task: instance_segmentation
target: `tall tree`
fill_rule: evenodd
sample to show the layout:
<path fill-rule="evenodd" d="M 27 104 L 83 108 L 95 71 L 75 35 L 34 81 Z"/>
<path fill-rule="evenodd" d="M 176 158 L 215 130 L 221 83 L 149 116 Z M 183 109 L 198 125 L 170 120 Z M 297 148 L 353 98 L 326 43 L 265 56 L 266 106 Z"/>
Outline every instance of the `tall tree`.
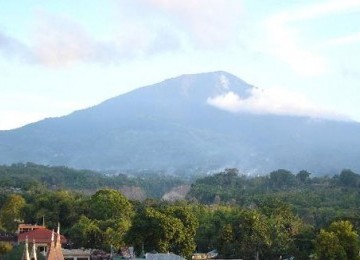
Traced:
<path fill-rule="evenodd" d="M 90 210 L 90 218 L 100 220 L 105 220 L 117 218 L 122 218 L 129 219 L 133 216 L 134 212 L 133 208 L 131 204 L 128 199 L 117 190 L 107 189 L 97 191 L 94 195 L 91 196 L 89 208 Z"/>
<path fill-rule="evenodd" d="M 334 233 L 339 239 L 340 243 L 344 249 L 346 253 L 348 259 L 360 259 L 359 254 L 360 250 L 359 237 L 357 233 L 353 228 L 353 225 L 348 221 L 336 221 L 330 224 L 329 231 Z"/>
<path fill-rule="evenodd" d="M 346 253 L 339 240 L 339 239 L 334 232 L 329 232 L 325 230 L 322 229 L 317 237 L 315 241 L 315 249 L 316 259 L 323 260 L 346 260 Z"/>
<path fill-rule="evenodd" d="M 360 246 L 359 241 L 359 237 L 357 233 L 353 228 L 352 224 L 348 221 L 336 221 L 331 224 L 327 230 L 322 229 L 317 237 L 315 241 L 315 252 L 318 259 L 351 259 L 353 260 L 360 259 L 359 254 Z"/>
<path fill-rule="evenodd" d="M 0 211 L 0 222 L 3 228 L 4 228 L 8 231 L 13 232 L 17 230 L 18 223 L 23 219 L 23 207 L 24 209 L 26 203 L 24 198 L 20 195 L 14 194 L 15 195 L 10 195 L 6 200 L 3 206 Z"/>
<path fill-rule="evenodd" d="M 107 250 L 112 246 L 118 249 L 125 244 L 124 237 L 131 225 L 134 212 L 133 206 L 126 197 L 122 195 L 119 191 L 108 189 L 104 190 L 100 190 L 93 195 L 88 202 L 89 211 L 87 216 L 82 216 L 72 229 L 72 234 L 76 236 L 76 241 L 80 246 L 82 242 L 92 248 L 99 248 Z"/>
<path fill-rule="evenodd" d="M 289 171 L 284 169 L 280 169 L 270 173 L 270 181 L 271 185 L 275 188 L 285 188 L 294 186 L 296 183 L 296 177 Z"/>
<path fill-rule="evenodd" d="M 171 207 L 167 206 L 165 209 L 149 207 L 140 210 L 137 214 L 128 235 L 127 240 L 134 243 L 138 254 L 143 247 L 147 251 L 155 251 L 164 253 L 171 252 L 178 254 L 185 257 L 190 257 L 195 248 L 194 236 L 198 225 L 196 219 L 189 209 L 185 207 L 175 206 Z"/>

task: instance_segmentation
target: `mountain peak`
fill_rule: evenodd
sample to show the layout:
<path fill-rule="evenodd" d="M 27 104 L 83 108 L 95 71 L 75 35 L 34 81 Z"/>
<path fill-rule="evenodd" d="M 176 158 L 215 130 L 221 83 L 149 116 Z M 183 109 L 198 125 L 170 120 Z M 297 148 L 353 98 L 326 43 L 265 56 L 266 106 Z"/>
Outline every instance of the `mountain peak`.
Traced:
<path fill-rule="evenodd" d="M 210 72 L 195 74 L 185 74 L 175 78 L 168 79 L 158 84 L 150 86 L 156 88 L 158 93 L 162 93 L 162 95 L 168 95 L 168 98 L 174 97 L 179 98 L 184 98 L 188 100 L 202 103 L 206 102 L 209 98 L 213 98 L 220 95 L 223 95 L 229 92 L 233 92 L 242 97 L 249 97 L 249 92 L 252 86 L 246 83 L 246 82 L 227 72 L 221 71 L 216 71 L 214 72 Z"/>
<path fill-rule="evenodd" d="M 213 72 L 209 72 L 196 74 L 186 74 L 173 78 L 167 79 L 162 82 L 136 89 L 130 92 L 108 100 L 99 105 L 102 107 L 112 107 L 112 109 L 117 110 L 126 105 L 130 105 L 138 107 L 140 106 L 144 107 L 151 106 L 151 109 L 158 107 L 162 109 L 169 107 L 183 106 L 184 102 L 193 104 L 202 105 L 207 104 L 209 99 L 224 95 L 228 93 L 234 93 L 238 96 L 245 98 L 249 97 L 251 90 L 253 87 L 244 81 L 227 72 L 221 71 L 217 71 Z"/>
<path fill-rule="evenodd" d="M 96 106 L 63 117 L 36 123 L 14 131 L 0 132 L 0 163 L 30 162 L 52 165 L 63 165 L 79 168 L 114 170 L 132 170 L 139 171 L 143 169 L 174 171 L 182 172 L 201 169 L 212 170 L 224 167 L 237 167 L 245 171 L 264 171 L 285 168 L 291 170 L 305 169 L 325 173 L 331 173 L 344 167 L 359 170 L 360 164 L 357 159 L 360 153 L 360 124 L 326 121 L 319 123 L 299 117 L 260 113 L 225 113 L 219 103 L 210 104 L 209 100 L 217 101 L 216 97 L 225 97 L 227 104 L 231 103 L 231 95 L 247 108 L 252 104 L 255 88 L 238 78 L 226 72 L 217 71 L 208 73 L 185 75 L 135 90 L 126 94 L 110 99 Z"/>

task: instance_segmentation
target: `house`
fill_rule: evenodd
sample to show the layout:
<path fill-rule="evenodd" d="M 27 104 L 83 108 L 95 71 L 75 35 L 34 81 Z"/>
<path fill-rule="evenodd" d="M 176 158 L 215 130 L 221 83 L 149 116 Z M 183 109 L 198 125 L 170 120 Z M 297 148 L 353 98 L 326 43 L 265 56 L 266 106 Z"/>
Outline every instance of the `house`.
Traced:
<path fill-rule="evenodd" d="M 23 224 L 19 224 L 17 232 L 17 234 L 21 234 L 22 233 L 31 231 L 39 229 L 45 229 L 46 227 L 42 225 Z"/>
<path fill-rule="evenodd" d="M 36 249 L 38 250 L 45 256 L 48 254 L 49 250 L 49 246 L 51 245 L 52 241 L 52 236 L 54 236 L 54 239 L 57 241 L 59 235 L 54 233 L 53 231 L 44 227 L 42 228 L 34 229 L 30 231 L 21 233 L 18 236 L 18 244 L 22 243 L 26 241 L 27 238 L 30 243 L 35 240 L 36 245 Z M 61 244 L 65 244 L 67 242 L 66 238 L 62 235 L 60 235 L 60 238 Z"/>
<path fill-rule="evenodd" d="M 56 233 L 45 228 L 41 228 L 33 230 L 26 232 L 20 233 L 18 237 L 18 244 L 25 242 L 25 246 L 22 260 L 37 260 L 37 251 L 40 251 L 41 254 L 46 257 L 46 260 L 64 260 L 61 244 L 67 241 L 65 237 L 60 234 L 60 225 L 58 225 L 58 229 Z M 32 241 L 31 245 L 32 247 L 31 253 L 29 250 L 29 241 Z"/>

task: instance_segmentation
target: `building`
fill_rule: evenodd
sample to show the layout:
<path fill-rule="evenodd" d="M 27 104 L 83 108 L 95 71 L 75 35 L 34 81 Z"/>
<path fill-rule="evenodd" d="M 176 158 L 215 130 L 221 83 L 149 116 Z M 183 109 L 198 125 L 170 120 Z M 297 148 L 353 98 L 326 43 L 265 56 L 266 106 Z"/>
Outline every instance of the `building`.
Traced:
<path fill-rule="evenodd" d="M 46 227 L 42 225 L 23 224 L 19 224 L 17 232 L 17 234 L 19 234 L 35 230 L 40 229 L 45 229 Z"/>
<path fill-rule="evenodd" d="M 87 249 L 62 249 L 62 250 L 64 257 L 65 260 L 90 260 L 91 258 L 91 250 Z"/>
<path fill-rule="evenodd" d="M 18 237 L 18 244 L 25 242 L 25 246 L 22 260 L 37 260 L 37 251 L 39 251 L 42 255 L 46 257 L 47 260 L 65 260 L 62 251 L 62 244 L 67 242 L 66 238 L 60 234 L 60 224 L 56 234 L 52 229 L 52 231 L 45 228 L 40 228 L 36 229 L 26 232 L 20 233 Z M 29 250 L 29 241 L 32 241 L 31 245 L 32 247 L 31 253 Z"/>

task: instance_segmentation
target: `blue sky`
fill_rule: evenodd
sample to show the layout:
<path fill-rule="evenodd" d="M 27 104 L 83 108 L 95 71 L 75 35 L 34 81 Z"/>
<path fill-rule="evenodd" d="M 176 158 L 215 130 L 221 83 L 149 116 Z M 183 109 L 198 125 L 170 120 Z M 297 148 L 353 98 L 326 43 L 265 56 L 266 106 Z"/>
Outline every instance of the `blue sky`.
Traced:
<path fill-rule="evenodd" d="M 261 113 L 289 114 L 360 121 L 360 0 L 317 1 L 273 0 L 261 1 L 247 0 L 104 0 L 100 1 L 80 0 L 76 1 L 70 0 L 53 1 L 43 0 L 14 0 L 0 2 L 0 129 L 12 129 L 44 118 L 65 115 L 73 111 L 94 105 L 104 100 L 142 86 L 154 83 L 183 74 L 222 70 L 227 71 L 258 87 L 263 91 L 254 92 L 252 98 L 246 101 L 230 94 L 214 101 L 219 107 L 234 111 L 246 111 Z"/>

